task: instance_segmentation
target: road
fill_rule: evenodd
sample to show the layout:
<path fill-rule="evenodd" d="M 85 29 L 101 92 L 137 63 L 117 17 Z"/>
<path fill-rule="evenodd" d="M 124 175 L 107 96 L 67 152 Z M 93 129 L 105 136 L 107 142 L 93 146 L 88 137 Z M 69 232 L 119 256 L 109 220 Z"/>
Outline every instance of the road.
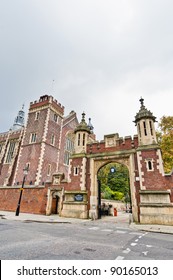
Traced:
<path fill-rule="evenodd" d="M 16 221 L 1 219 L 0 222 L 0 260 L 16 260 L 20 259 L 27 260 L 85 260 L 113 260 L 117 259 L 132 260 L 173 260 L 173 235 L 169 234 L 154 233 L 134 230 L 128 227 L 128 223 L 115 223 L 110 220 L 85 221 L 81 223 L 45 223 L 21 221 Z"/>

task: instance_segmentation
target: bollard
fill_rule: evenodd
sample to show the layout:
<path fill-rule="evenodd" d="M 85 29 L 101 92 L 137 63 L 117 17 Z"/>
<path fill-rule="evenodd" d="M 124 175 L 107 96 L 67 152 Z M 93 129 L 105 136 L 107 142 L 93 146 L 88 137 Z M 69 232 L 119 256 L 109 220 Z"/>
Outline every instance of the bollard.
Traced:
<path fill-rule="evenodd" d="M 114 208 L 114 216 L 117 216 L 117 210 L 118 209 Z"/>

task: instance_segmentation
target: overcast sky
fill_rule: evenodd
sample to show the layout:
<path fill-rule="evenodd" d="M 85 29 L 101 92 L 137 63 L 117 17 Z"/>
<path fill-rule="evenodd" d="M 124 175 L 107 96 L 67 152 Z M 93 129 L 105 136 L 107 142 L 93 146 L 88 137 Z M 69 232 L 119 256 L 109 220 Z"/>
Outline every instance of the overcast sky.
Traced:
<path fill-rule="evenodd" d="M 145 106 L 152 111 L 158 120 L 164 115 L 173 115 L 173 0 L 164 0 L 0 0 L 0 131 L 7 131 L 12 125 L 19 109 L 25 104 L 26 115 L 30 101 L 38 100 L 40 96 L 45 94 L 52 95 L 64 106 L 66 115 L 72 110 L 76 110 L 79 120 L 81 120 L 81 113 L 85 111 L 87 119 L 91 117 L 97 139 L 101 140 L 105 134 L 118 133 L 123 136 L 136 134 L 136 128 L 133 122 L 135 115 L 138 111 L 140 106 L 139 100 L 141 96 L 145 99 Z"/>

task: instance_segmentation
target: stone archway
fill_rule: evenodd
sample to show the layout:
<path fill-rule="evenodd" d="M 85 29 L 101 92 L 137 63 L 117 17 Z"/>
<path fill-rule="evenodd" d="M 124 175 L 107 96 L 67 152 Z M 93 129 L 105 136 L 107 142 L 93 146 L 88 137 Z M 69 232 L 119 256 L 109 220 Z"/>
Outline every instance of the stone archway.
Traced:
<path fill-rule="evenodd" d="M 98 180 L 98 217 L 101 218 L 104 216 L 114 215 L 114 207 L 116 207 L 118 211 L 119 209 L 123 210 L 127 212 L 131 211 L 131 196 L 130 189 L 129 170 L 126 165 L 114 161 L 110 161 L 112 162 L 106 164 L 99 169 L 98 172 L 97 176 Z"/>
<path fill-rule="evenodd" d="M 131 154 L 127 154 L 125 155 L 121 154 L 117 155 L 109 155 L 103 156 L 101 155 L 94 158 L 94 157 L 90 159 L 90 178 L 91 182 L 90 187 L 90 205 L 89 216 L 92 218 L 98 218 L 98 186 L 97 175 L 100 168 L 107 164 L 112 163 L 119 163 L 126 166 L 129 172 L 129 178 L 130 188 L 131 198 L 133 213 L 133 219 L 138 222 L 138 209 L 136 197 L 135 180 L 135 172 L 134 155 L 132 152 Z"/>

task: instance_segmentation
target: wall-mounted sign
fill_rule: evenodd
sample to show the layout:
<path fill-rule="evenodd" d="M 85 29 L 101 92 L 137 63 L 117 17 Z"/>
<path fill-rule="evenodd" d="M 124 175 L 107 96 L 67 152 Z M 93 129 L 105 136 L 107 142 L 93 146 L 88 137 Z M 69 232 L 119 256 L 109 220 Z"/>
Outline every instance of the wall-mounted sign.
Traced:
<path fill-rule="evenodd" d="M 76 201 L 80 201 L 78 202 L 83 201 L 83 194 L 76 194 L 75 196 L 74 194 L 74 200 Z"/>

